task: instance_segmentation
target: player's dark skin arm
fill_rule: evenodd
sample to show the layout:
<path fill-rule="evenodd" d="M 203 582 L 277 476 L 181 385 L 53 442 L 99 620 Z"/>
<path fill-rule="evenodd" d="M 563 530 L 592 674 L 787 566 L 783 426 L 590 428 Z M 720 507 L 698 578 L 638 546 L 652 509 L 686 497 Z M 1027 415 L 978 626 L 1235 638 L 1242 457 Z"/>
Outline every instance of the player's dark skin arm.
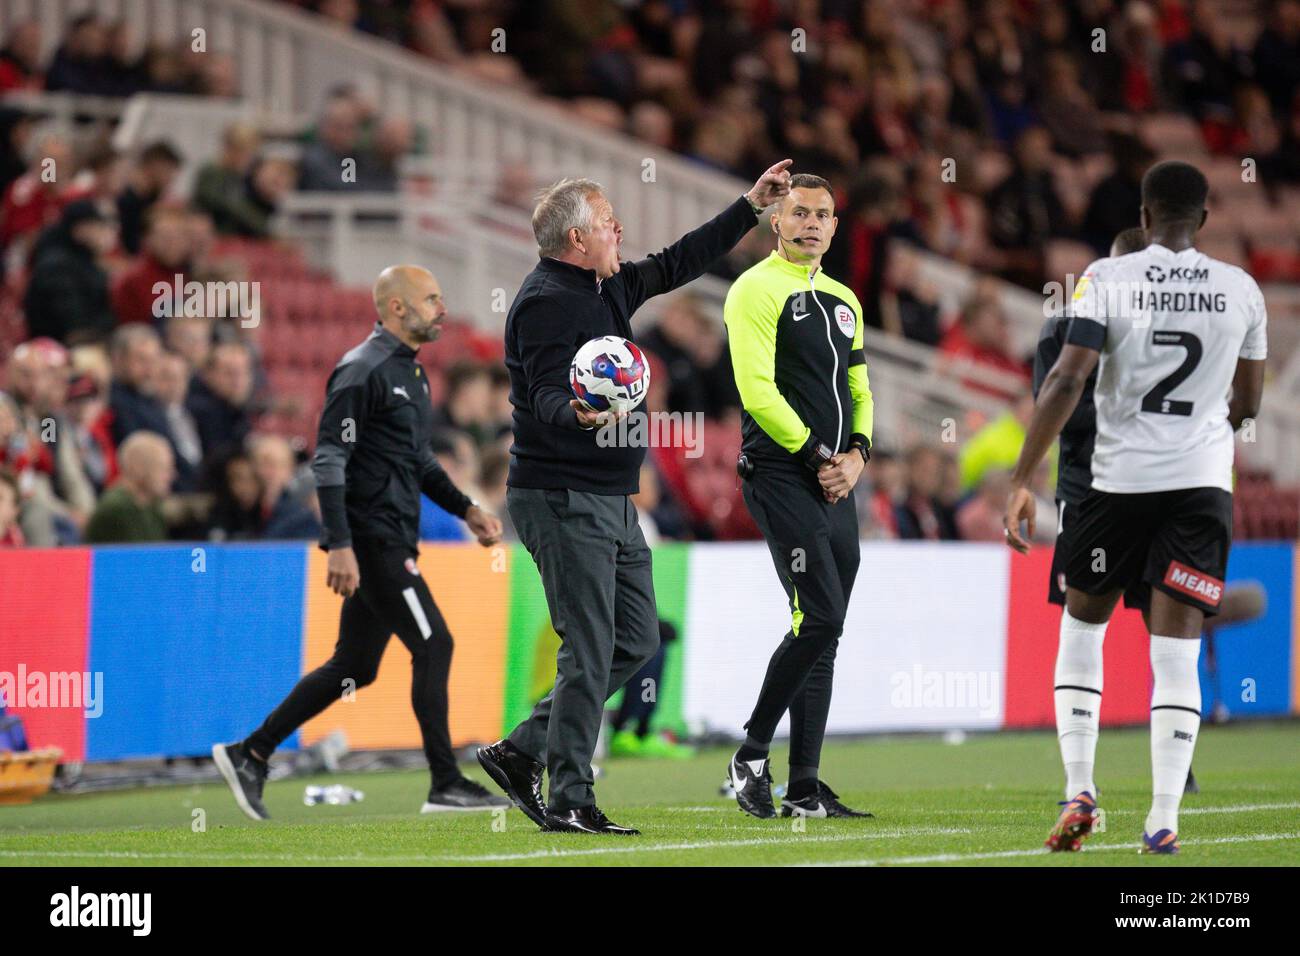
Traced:
<path fill-rule="evenodd" d="M 1019 458 L 1011 477 L 1013 487 L 1009 498 L 1004 520 L 1007 544 L 1020 553 L 1028 553 L 1035 528 L 1035 498 L 1028 486 L 1033 474 L 1075 409 L 1089 377 L 1099 361 L 1100 352 L 1080 345 L 1066 344 L 1043 382 Z M 1027 525 L 1027 537 L 1022 537 L 1020 531 L 1022 519 Z"/>
<path fill-rule="evenodd" d="M 1234 431 L 1240 428 L 1245 419 L 1254 419 L 1258 414 L 1261 404 L 1265 373 L 1265 360 L 1238 359 L 1232 386 L 1232 393 L 1229 403 L 1228 419 Z"/>

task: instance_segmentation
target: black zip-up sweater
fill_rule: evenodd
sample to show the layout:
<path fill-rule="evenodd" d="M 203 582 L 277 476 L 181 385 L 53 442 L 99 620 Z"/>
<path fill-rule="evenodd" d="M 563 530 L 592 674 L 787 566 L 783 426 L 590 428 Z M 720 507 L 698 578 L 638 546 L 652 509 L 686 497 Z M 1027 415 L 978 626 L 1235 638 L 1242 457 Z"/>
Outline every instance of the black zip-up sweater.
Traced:
<path fill-rule="evenodd" d="M 321 507 L 323 529 L 320 545 L 325 550 L 350 546 L 354 539 L 406 546 L 413 554 L 417 551 L 421 490 L 451 514 L 463 518 L 472 501 L 457 489 L 432 453 L 433 415 L 427 380 L 416 358 L 416 352 L 377 323 L 370 337 L 344 355 L 330 377 L 312 466 Z"/>
<path fill-rule="evenodd" d="M 510 375 L 514 438 L 508 484 L 519 488 L 572 490 L 609 495 L 635 494 L 639 489 L 639 471 L 645 455 L 645 447 L 599 447 L 595 429 L 582 429 L 569 402 L 574 398 L 568 380 L 574 354 L 588 340 L 608 334 L 632 340 L 631 316 L 648 298 L 677 288 L 700 276 L 711 263 L 732 249 L 757 222 L 757 215 L 743 195 L 727 209 L 660 252 L 635 262 L 622 262 L 618 273 L 598 283 L 595 272 L 551 258 L 542 258 L 523 283 L 509 310 L 505 330 L 505 362 Z"/>

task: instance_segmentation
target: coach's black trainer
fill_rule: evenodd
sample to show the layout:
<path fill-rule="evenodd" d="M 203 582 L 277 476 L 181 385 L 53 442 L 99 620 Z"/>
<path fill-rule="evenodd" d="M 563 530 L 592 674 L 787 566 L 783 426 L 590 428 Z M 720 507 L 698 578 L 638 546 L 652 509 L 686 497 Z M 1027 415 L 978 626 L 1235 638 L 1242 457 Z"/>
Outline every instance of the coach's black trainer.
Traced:
<path fill-rule="evenodd" d="M 258 821 L 269 819 L 269 815 L 261 800 L 268 769 L 267 762 L 256 759 L 247 754 L 242 744 L 214 744 L 212 751 L 214 763 L 230 788 L 239 807 L 250 818 Z"/>
<path fill-rule="evenodd" d="M 442 788 L 432 787 L 421 809 L 421 814 L 445 812 L 490 810 L 509 807 L 512 803 L 506 798 L 492 795 L 488 790 L 475 781 L 463 777 L 458 780 Z"/>
<path fill-rule="evenodd" d="M 546 815 L 544 829 L 551 832 L 566 832 L 596 835 L 639 836 L 641 831 L 635 829 L 618 825 L 609 820 L 599 808 L 593 805 L 564 811 L 547 811 Z"/>
<path fill-rule="evenodd" d="M 540 827 L 546 827 L 546 809 L 541 790 L 544 765 L 518 750 L 507 738 L 488 746 L 479 748 L 476 753 L 481 766 L 519 809 Z"/>
<path fill-rule="evenodd" d="M 758 818 L 774 818 L 776 814 L 771 793 L 772 781 L 769 770 L 769 760 L 765 758 L 759 760 L 743 761 L 734 755 L 729 766 L 728 774 L 738 804 L 741 810 Z"/>
<path fill-rule="evenodd" d="M 788 796 L 782 799 L 781 816 L 788 817 L 799 815 L 816 818 L 873 818 L 873 813 L 855 810 L 840 803 L 838 796 L 828 785 L 818 780 L 816 793 L 802 798 L 793 799 Z"/>

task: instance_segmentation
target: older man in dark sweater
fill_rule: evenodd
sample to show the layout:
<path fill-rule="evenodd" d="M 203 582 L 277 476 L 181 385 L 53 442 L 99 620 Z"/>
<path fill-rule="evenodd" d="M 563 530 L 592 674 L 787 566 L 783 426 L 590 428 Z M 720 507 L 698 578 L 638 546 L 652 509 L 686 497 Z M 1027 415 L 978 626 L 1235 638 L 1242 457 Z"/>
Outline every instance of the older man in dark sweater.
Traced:
<path fill-rule="evenodd" d="M 645 448 L 596 441 L 596 429 L 610 421 L 609 413 L 594 413 L 573 399 L 568 378 L 573 355 L 587 340 L 608 334 L 632 339 L 631 316 L 648 298 L 684 286 L 735 246 L 757 222 L 762 210 L 789 192 L 789 159 L 769 168 L 751 190 L 718 215 L 658 253 L 633 263 L 618 260 L 623 229 L 600 185 L 588 179 L 565 179 L 543 192 L 531 217 L 541 260 L 524 281 L 507 317 L 505 336 L 506 365 L 510 375 L 514 439 L 506 502 L 514 525 L 540 570 L 553 625 L 561 639 L 555 688 L 507 738 L 479 751 L 480 762 L 516 805 L 545 830 L 635 836 L 638 831 L 612 823 L 595 805 L 591 762 L 605 701 L 655 653 L 660 642 L 650 555 L 629 496 L 636 493 Z M 542 770 L 550 773 L 550 803 L 541 800 Z"/>

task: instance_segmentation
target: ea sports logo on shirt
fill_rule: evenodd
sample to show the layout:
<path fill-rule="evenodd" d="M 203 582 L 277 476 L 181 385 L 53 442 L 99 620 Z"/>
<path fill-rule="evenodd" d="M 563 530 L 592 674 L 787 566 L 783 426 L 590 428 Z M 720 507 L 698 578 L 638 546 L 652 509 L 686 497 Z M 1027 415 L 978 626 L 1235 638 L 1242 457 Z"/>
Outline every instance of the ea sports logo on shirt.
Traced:
<path fill-rule="evenodd" d="M 834 313 L 836 321 L 842 333 L 848 337 L 852 337 L 855 330 L 855 316 L 851 308 L 843 304 L 835 306 Z"/>

